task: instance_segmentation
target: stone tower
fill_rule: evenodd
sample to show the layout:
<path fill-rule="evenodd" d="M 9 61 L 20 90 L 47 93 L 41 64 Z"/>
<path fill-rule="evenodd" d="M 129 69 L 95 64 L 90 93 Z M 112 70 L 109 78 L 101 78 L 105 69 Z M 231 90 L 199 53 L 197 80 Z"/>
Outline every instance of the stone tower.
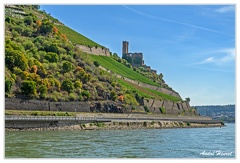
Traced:
<path fill-rule="evenodd" d="M 122 52 L 122 54 L 123 56 L 127 54 L 128 53 L 128 49 L 129 43 L 127 41 L 123 41 Z"/>

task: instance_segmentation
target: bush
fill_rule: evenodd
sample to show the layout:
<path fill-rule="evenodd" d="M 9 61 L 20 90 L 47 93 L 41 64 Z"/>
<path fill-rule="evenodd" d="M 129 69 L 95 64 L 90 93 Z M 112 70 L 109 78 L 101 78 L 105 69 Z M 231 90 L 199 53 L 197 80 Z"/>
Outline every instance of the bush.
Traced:
<path fill-rule="evenodd" d="M 11 92 L 12 82 L 11 80 L 6 79 L 5 82 L 5 93 L 10 93 Z"/>
<path fill-rule="evenodd" d="M 85 90 L 83 92 L 82 90 L 81 96 L 86 100 L 88 100 L 90 98 L 90 94 L 89 91 Z"/>
<path fill-rule="evenodd" d="M 34 81 L 24 80 L 22 84 L 21 89 L 22 93 L 26 95 L 36 95 L 36 83 Z"/>
<path fill-rule="evenodd" d="M 150 113 L 150 110 L 149 109 L 145 104 L 144 107 L 145 112 Z"/>
<path fill-rule="evenodd" d="M 28 24 L 26 25 L 31 25 L 33 21 L 33 20 L 31 16 L 26 16 L 24 19 L 24 23 Z"/>
<path fill-rule="evenodd" d="M 74 87 L 72 82 L 68 79 L 67 79 L 63 81 L 61 85 L 61 89 L 67 91 L 69 93 L 73 91 Z"/>
<path fill-rule="evenodd" d="M 166 114 L 166 109 L 162 107 L 159 108 L 159 109 L 162 114 Z"/>
<path fill-rule="evenodd" d="M 96 61 L 94 61 L 93 64 L 97 67 L 101 66 L 100 65 L 100 62 Z"/>
<path fill-rule="evenodd" d="M 71 71 L 73 69 L 73 65 L 69 62 L 67 61 L 66 60 L 63 64 L 62 68 L 64 73 Z"/>
<path fill-rule="evenodd" d="M 58 62 L 59 58 L 57 54 L 53 52 L 48 52 L 45 56 L 44 58 L 50 62 Z"/>

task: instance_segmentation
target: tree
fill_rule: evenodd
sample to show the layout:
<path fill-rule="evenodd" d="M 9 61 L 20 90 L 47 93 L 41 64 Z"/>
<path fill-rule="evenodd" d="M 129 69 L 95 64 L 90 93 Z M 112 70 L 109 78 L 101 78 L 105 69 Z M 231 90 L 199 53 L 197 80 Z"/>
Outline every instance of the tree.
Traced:
<path fill-rule="evenodd" d="M 46 98 L 47 90 L 47 89 L 46 85 L 42 85 L 44 84 L 40 85 L 39 90 L 38 90 L 40 94 L 41 99 L 42 98 Z"/>
<path fill-rule="evenodd" d="M 22 84 L 21 89 L 22 93 L 26 95 L 36 95 L 36 82 L 28 80 L 24 80 Z"/>
<path fill-rule="evenodd" d="M 53 26 L 53 24 L 49 22 L 49 21 L 45 19 L 46 20 L 43 20 L 42 24 L 41 24 L 39 32 L 43 34 L 47 34 L 51 32 L 52 32 Z"/>
<path fill-rule="evenodd" d="M 24 19 L 24 23 L 28 24 L 26 25 L 31 25 L 33 21 L 33 20 L 31 16 L 26 16 Z"/>
<path fill-rule="evenodd" d="M 74 87 L 76 88 L 80 88 L 81 90 L 82 86 L 82 82 L 78 81 L 75 81 Z"/>
<path fill-rule="evenodd" d="M 53 52 L 48 52 L 45 56 L 44 58 L 50 62 L 57 62 L 59 58 L 57 54 Z"/>
<path fill-rule="evenodd" d="M 101 64 L 97 61 L 94 61 L 93 64 L 97 67 L 101 66 L 99 65 Z"/>
<path fill-rule="evenodd" d="M 83 90 L 81 94 L 84 99 L 87 100 L 90 98 L 90 94 L 89 91 L 85 90 L 84 91 Z"/>
<path fill-rule="evenodd" d="M 10 93 L 11 92 L 12 82 L 11 80 L 7 79 L 5 81 L 5 93 Z"/>
<path fill-rule="evenodd" d="M 190 98 L 189 97 L 185 99 L 187 100 L 185 101 L 190 102 Z"/>
<path fill-rule="evenodd" d="M 64 73 L 71 71 L 73 69 L 73 65 L 68 61 L 66 61 L 65 63 L 64 61 L 62 68 Z"/>
<path fill-rule="evenodd" d="M 24 70 L 28 69 L 28 61 L 24 54 L 20 51 L 16 50 L 14 50 L 11 48 L 5 48 L 5 63 L 7 67 L 11 70 L 13 70 L 13 67 L 18 67 L 22 70 Z"/>
<path fill-rule="evenodd" d="M 63 81 L 61 85 L 61 89 L 68 92 L 68 93 L 72 92 L 72 91 L 74 88 L 74 86 L 72 82 L 68 79 L 67 79 Z"/>

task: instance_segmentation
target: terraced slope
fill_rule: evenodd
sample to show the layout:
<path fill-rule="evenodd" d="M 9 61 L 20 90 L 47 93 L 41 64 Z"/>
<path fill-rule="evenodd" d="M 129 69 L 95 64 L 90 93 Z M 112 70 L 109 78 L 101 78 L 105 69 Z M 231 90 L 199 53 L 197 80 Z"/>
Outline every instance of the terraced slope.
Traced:
<path fill-rule="evenodd" d="M 66 35 L 69 40 L 71 40 L 72 43 L 77 44 L 84 45 L 92 47 L 98 46 L 96 47 L 102 47 L 102 46 L 86 37 L 82 35 L 70 28 L 66 26 L 60 25 L 56 25 L 56 26 L 59 30 L 62 33 Z"/>
<path fill-rule="evenodd" d="M 141 82 L 156 86 L 160 86 L 159 85 L 148 78 L 147 78 L 139 73 L 136 72 L 120 63 L 113 59 L 114 58 L 104 56 L 90 55 L 90 58 L 94 61 L 98 61 L 101 65 L 102 66 L 107 69 L 110 70 L 115 73 L 127 78 Z"/>

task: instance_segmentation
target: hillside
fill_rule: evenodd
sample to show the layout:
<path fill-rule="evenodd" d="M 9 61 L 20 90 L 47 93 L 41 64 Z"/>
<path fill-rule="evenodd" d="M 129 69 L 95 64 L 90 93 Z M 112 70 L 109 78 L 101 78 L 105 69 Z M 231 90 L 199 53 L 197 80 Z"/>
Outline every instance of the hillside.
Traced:
<path fill-rule="evenodd" d="M 200 115 L 203 116 L 209 116 L 213 118 L 213 119 L 226 121 L 227 122 L 235 122 L 235 105 L 209 105 L 205 106 L 195 106 L 195 107 Z"/>
<path fill-rule="evenodd" d="M 96 102 L 109 100 L 116 105 L 126 109 L 136 108 L 143 109 L 147 112 L 152 112 L 145 106 L 147 105 L 155 110 L 154 102 L 150 103 L 149 100 L 157 100 L 155 103 L 162 103 L 157 107 L 158 112 L 160 108 L 169 109 L 179 108 L 175 112 L 179 114 L 188 114 L 189 108 L 189 104 L 181 99 L 172 95 L 171 93 L 163 92 L 134 84 L 118 78 L 111 73 L 103 69 L 104 68 L 114 73 L 132 80 L 150 85 L 167 90 L 173 90 L 164 82 L 162 74 L 157 75 L 146 69 L 140 68 L 134 68 L 115 54 L 108 57 L 102 56 L 92 55 L 81 50 L 75 45 L 83 45 L 87 47 L 101 48 L 105 47 L 80 34 L 68 27 L 64 25 L 55 18 L 40 10 L 38 5 L 9 5 L 5 7 L 5 96 L 9 98 L 27 98 L 37 100 L 55 102 L 67 102 L 72 101 L 79 102 L 83 101 Z"/>

